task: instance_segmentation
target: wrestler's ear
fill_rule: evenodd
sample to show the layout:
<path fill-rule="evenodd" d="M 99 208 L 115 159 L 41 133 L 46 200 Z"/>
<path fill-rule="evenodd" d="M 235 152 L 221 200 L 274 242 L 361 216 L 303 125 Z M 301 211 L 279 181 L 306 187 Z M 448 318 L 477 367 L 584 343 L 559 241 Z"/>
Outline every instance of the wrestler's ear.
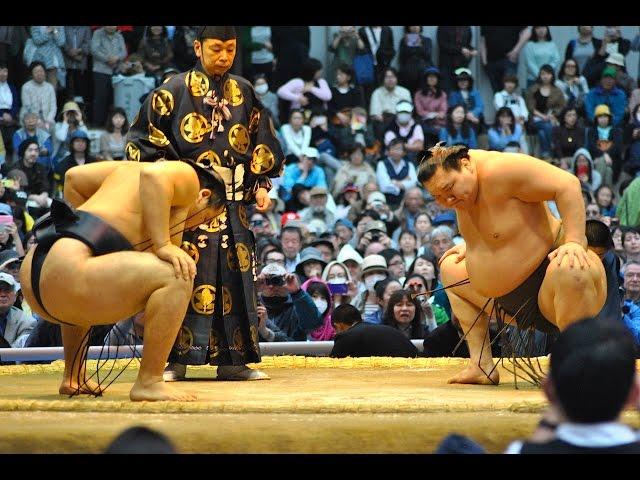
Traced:
<path fill-rule="evenodd" d="M 204 200 L 208 202 L 209 202 L 210 199 L 212 195 L 212 191 L 209 189 L 201 189 L 199 192 L 198 197 L 198 201 Z"/>
<path fill-rule="evenodd" d="M 195 41 L 194 39 L 193 45 L 194 51 L 196 55 L 196 57 L 201 58 L 202 54 L 202 45 L 200 41 L 201 40 L 196 39 Z"/>

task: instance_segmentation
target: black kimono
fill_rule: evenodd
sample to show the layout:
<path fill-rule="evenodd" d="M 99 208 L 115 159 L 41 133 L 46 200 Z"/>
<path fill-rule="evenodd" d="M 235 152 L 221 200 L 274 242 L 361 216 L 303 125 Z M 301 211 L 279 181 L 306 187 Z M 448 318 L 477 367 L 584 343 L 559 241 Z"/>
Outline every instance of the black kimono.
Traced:
<path fill-rule="evenodd" d="M 126 152 L 128 160 L 145 161 L 189 159 L 218 173 L 226 185 L 226 209 L 210 222 L 184 233 L 182 247 L 196 261 L 197 269 L 192 298 L 169 360 L 184 364 L 239 365 L 261 361 L 258 340 L 255 283 L 256 278 L 255 239 L 249 228 L 247 205 L 255 202 L 255 195 L 258 187 L 271 188 L 270 178 L 280 176 L 284 158 L 269 112 L 256 97 L 251 84 L 241 77 L 226 73 L 221 77 L 209 77 L 199 62 L 192 70 L 176 75 L 148 95 L 127 136 Z"/>

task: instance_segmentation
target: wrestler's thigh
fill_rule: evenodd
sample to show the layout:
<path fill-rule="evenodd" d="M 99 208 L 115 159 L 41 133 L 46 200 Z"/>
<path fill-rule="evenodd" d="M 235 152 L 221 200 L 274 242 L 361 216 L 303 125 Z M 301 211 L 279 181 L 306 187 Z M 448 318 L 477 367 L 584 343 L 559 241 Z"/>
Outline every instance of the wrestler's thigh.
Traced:
<path fill-rule="evenodd" d="M 469 277 L 466 266 L 466 260 L 464 259 L 457 263 L 454 260 L 456 255 L 450 255 L 443 260 L 440 266 L 441 277 L 443 286 L 446 287 L 468 279 Z M 477 307 L 481 308 L 485 307 L 489 298 L 481 294 L 474 288 L 472 284 L 467 284 L 448 288 L 444 292 L 452 292 L 471 303 Z M 491 309 L 492 305 L 490 302 L 487 308 Z"/>
<path fill-rule="evenodd" d="M 129 251 L 113 253 L 96 257 L 77 256 L 69 258 L 69 248 L 56 248 L 64 239 L 55 244 L 44 264 L 40 283 L 43 302 L 51 314 L 61 320 L 78 325 L 90 325 L 114 323 L 131 316 L 145 309 L 148 299 L 155 291 L 168 286 L 174 287 L 167 293 L 166 302 L 188 302 L 192 288 L 192 282 L 180 278 L 176 279 L 172 265 L 159 259 L 153 253 Z M 68 280 L 61 282 L 56 280 L 62 273 Z"/>
<path fill-rule="evenodd" d="M 545 277 L 541 285 L 538 295 L 538 304 L 543 315 L 548 319 L 555 319 L 555 308 L 554 304 L 555 298 L 558 294 L 569 302 L 592 302 L 600 309 L 604 304 L 607 293 L 606 273 L 601 260 L 594 252 L 587 250 L 590 267 L 583 269 L 570 267 L 568 257 L 564 257 L 560 265 L 554 260 L 547 266 Z M 595 298 L 593 293 L 595 288 Z M 586 293 L 590 297 L 585 297 Z"/>

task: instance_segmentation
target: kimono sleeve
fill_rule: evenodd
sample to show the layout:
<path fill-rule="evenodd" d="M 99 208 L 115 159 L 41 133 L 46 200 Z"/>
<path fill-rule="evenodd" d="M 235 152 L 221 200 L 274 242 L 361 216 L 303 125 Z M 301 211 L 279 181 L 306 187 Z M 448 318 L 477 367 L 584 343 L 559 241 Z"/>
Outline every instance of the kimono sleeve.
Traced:
<path fill-rule="evenodd" d="M 252 107 L 249 124 L 249 132 L 252 137 L 253 150 L 250 162 L 250 167 L 247 172 L 245 187 L 251 196 L 261 187 L 270 190 L 272 186 L 271 178 L 276 178 L 282 175 L 284 166 L 284 155 L 278 138 L 270 112 L 256 97 L 252 87 L 249 87 L 252 100 Z"/>
<path fill-rule="evenodd" d="M 155 161 L 160 159 L 179 160 L 177 145 L 173 145 L 170 140 L 172 136 L 171 131 L 172 121 L 175 115 L 174 110 L 177 98 L 176 91 L 165 84 L 149 93 L 143 103 L 127 134 L 127 140 L 125 149 L 126 159 L 133 161 Z"/>

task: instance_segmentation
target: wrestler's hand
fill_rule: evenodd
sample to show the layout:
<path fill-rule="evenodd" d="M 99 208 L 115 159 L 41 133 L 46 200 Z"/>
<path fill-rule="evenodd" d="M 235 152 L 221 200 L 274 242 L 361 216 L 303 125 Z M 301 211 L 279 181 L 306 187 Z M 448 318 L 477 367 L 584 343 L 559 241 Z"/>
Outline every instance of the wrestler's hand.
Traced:
<path fill-rule="evenodd" d="M 256 195 L 256 209 L 260 212 L 266 212 L 268 208 L 269 208 L 271 204 L 271 200 L 268 194 L 268 190 L 264 188 L 258 188 Z"/>
<path fill-rule="evenodd" d="M 176 278 L 182 277 L 185 281 L 194 280 L 196 273 L 196 266 L 194 260 L 182 249 L 171 243 L 167 243 L 167 244 L 155 250 L 156 256 L 161 259 L 173 265 Z"/>
<path fill-rule="evenodd" d="M 590 265 L 588 258 L 587 251 L 582 244 L 574 241 L 569 241 L 550 253 L 548 256 L 549 260 L 557 259 L 557 266 L 561 265 L 562 261 L 565 256 L 568 256 L 569 260 L 569 267 L 574 269 L 574 265 L 578 266 L 582 269 L 588 268 Z"/>
<path fill-rule="evenodd" d="M 455 246 L 444 252 L 439 261 L 438 262 L 439 267 L 445 258 L 450 255 L 457 255 L 453 263 L 460 263 L 466 256 L 466 243 L 462 243 Z"/>

